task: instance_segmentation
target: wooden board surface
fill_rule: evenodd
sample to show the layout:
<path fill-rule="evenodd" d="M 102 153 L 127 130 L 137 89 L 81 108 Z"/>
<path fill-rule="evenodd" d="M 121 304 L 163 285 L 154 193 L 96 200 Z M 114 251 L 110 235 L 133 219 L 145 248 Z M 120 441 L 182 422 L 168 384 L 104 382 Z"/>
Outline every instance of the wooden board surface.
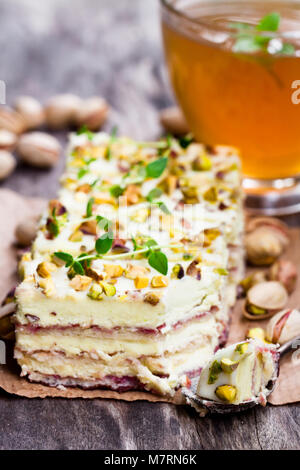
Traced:
<path fill-rule="evenodd" d="M 42 0 L 1 0 L 0 7 L 1 80 L 6 82 L 8 102 L 12 102 L 18 94 L 30 93 L 44 100 L 53 93 L 70 91 L 88 96 L 101 93 L 109 100 L 113 108 L 107 130 L 117 123 L 121 132 L 139 138 L 156 138 L 161 132 L 157 118 L 157 111 L 172 101 L 165 76 L 161 46 L 156 0 Z M 299 449 L 300 404 L 278 407 L 257 408 L 241 415 L 201 419 L 189 407 L 178 407 L 168 404 L 126 403 L 109 400 L 74 400 L 56 399 L 33 400 L 18 398 L 0 393 L 1 432 L 0 437 L 0 449 L 230 449 Z M 62 162 L 51 172 L 34 170 L 20 165 L 17 171 L 4 185 L 28 196 L 51 197 L 55 195 L 63 166 Z M 300 225 L 300 217 L 290 218 L 292 225 Z M 60 134 L 61 141 L 65 143 L 66 135 Z"/>

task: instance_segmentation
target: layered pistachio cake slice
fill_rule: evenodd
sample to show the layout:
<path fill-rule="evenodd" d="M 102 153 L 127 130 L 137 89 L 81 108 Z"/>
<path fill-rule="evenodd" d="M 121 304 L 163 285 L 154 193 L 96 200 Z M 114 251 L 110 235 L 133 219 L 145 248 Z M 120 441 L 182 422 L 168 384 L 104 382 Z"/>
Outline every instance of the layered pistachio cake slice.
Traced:
<path fill-rule="evenodd" d="M 179 142 L 173 139 L 151 143 L 141 142 L 100 133 L 83 132 L 71 136 L 66 169 L 57 200 L 50 201 L 48 209 L 41 219 L 39 232 L 30 252 L 24 255 L 19 268 L 23 280 L 16 292 L 18 308 L 15 316 L 16 334 L 15 356 L 25 376 L 30 380 L 58 387 L 106 388 L 119 391 L 144 390 L 170 395 L 182 384 L 186 385 L 190 377 L 198 373 L 227 338 L 230 310 L 235 301 L 237 284 L 243 275 L 243 255 L 242 240 L 243 224 L 239 158 L 233 148 L 221 147 L 210 148 L 184 140 Z"/>

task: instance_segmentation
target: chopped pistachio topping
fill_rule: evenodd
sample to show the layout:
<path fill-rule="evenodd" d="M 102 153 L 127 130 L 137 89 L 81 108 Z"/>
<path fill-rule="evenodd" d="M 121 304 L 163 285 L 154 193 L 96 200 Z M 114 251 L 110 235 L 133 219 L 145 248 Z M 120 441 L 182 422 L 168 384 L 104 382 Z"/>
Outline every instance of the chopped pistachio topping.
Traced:
<path fill-rule="evenodd" d="M 216 396 L 221 400 L 226 403 L 232 403 L 235 399 L 237 394 L 237 390 L 235 386 L 229 385 L 224 385 L 217 387 L 217 388 L 215 392 Z"/>
<path fill-rule="evenodd" d="M 209 371 L 208 382 L 208 384 L 214 384 L 217 380 L 219 375 L 222 371 L 222 369 L 221 365 L 219 361 L 215 360 L 212 364 Z"/>
<path fill-rule="evenodd" d="M 223 371 L 224 372 L 228 374 L 230 374 L 236 370 L 239 364 L 239 361 L 233 361 L 228 358 L 223 358 L 220 363 Z"/>
<path fill-rule="evenodd" d="M 243 343 L 241 343 L 236 346 L 235 352 L 237 352 L 241 355 L 245 354 L 247 352 L 249 345 L 249 343 L 247 342 Z"/>

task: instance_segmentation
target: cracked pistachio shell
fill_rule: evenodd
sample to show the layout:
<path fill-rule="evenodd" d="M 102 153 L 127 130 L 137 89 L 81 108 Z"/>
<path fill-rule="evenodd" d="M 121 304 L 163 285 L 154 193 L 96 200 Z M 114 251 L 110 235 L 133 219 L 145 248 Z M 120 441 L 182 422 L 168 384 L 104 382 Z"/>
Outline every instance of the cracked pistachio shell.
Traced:
<path fill-rule="evenodd" d="M 266 330 L 266 338 L 273 343 L 283 344 L 296 337 L 300 335 L 300 311 L 295 309 L 293 310 L 290 309 L 281 311 L 274 315 L 268 323 Z"/>
<path fill-rule="evenodd" d="M 247 302 L 252 305 L 265 310 L 276 310 L 284 308 L 288 300 L 288 294 L 285 288 L 281 283 L 274 281 L 269 281 L 267 282 L 263 282 L 255 285 L 248 291 L 247 296 Z"/>
<path fill-rule="evenodd" d="M 297 266 L 292 262 L 288 260 L 278 260 L 270 269 L 269 276 L 270 280 L 279 281 L 287 290 L 290 295 L 295 289 L 298 276 Z"/>

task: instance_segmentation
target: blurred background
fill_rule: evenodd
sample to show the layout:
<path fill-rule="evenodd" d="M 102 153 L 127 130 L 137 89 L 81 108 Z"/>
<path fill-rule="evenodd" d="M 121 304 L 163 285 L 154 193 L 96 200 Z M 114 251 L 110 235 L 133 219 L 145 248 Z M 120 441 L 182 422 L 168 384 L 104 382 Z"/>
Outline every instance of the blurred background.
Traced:
<path fill-rule="evenodd" d="M 0 79 L 6 82 L 7 105 L 11 105 L 19 95 L 30 95 L 44 102 L 50 97 L 59 93 L 74 93 L 84 98 L 96 95 L 104 96 L 111 108 L 110 115 L 104 129 L 110 131 L 115 124 L 121 133 L 139 139 L 155 139 L 162 133 L 158 118 L 158 111 L 173 102 L 163 58 L 159 18 L 159 0 L 0 0 L 0 46 L 2 53 Z M 54 196 L 58 187 L 58 176 L 63 171 L 64 162 L 61 158 L 59 164 L 50 171 L 35 169 L 19 163 L 16 171 L 0 185 L 16 190 L 24 195 L 50 197 Z M 66 143 L 66 132 L 56 133 L 62 143 Z"/>

